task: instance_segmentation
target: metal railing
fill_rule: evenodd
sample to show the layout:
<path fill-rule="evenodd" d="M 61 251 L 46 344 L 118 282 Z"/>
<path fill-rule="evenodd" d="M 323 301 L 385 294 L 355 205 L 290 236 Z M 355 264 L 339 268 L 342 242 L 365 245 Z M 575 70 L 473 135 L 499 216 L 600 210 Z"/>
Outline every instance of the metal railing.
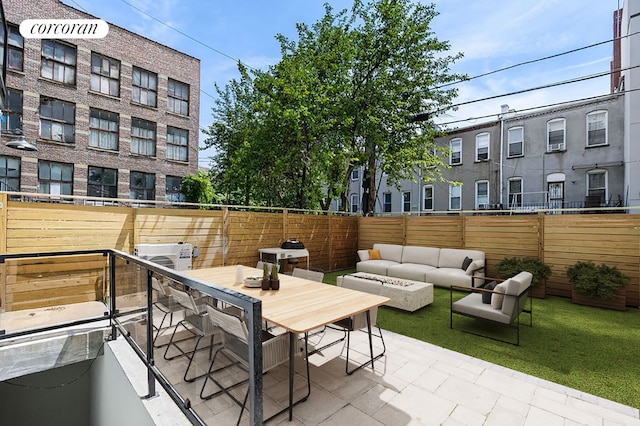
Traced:
<path fill-rule="evenodd" d="M 100 301 L 105 302 L 106 309 L 103 316 L 78 319 L 59 324 L 51 324 L 15 331 L 8 330 L 0 331 L 0 342 L 18 337 L 102 321 L 109 320 L 110 340 L 116 339 L 119 333 L 127 341 L 144 364 L 147 370 L 147 397 L 156 396 L 156 382 L 160 384 L 193 425 L 204 424 L 192 407 L 189 399 L 182 396 L 163 374 L 156 365 L 154 354 L 154 344 L 152 279 L 163 277 L 191 291 L 196 291 L 217 301 L 233 305 L 243 310 L 248 327 L 249 363 L 249 420 L 252 425 L 263 424 L 261 319 L 262 315 L 261 301 L 251 297 L 186 276 L 177 271 L 117 250 L 106 249 L 104 250 L 83 250 L 59 252 L 48 252 L 0 255 L 0 265 L 5 273 L 11 274 L 6 267 L 7 262 L 39 258 L 40 267 L 51 259 L 58 259 L 66 257 L 89 255 L 102 255 L 105 259 L 104 274 L 105 284 Z M 135 306 L 119 306 L 121 295 L 141 295 L 143 300 Z M 131 326 L 134 322 L 143 326 L 142 336 L 137 336 Z M 40 273 L 39 279 L 47 280 L 47 273 Z"/>

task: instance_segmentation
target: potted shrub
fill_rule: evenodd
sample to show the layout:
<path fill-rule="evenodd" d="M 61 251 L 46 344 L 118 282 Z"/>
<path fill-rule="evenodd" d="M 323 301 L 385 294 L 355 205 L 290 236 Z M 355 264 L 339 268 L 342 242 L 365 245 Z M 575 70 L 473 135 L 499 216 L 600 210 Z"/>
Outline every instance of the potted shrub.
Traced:
<path fill-rule="evenodd" d="M 598 265 L 590 261 L 587 262 L 579 261 L 567 269 L 566 274 L 573 285 L 572 290 L 572 302 L 585 305 L 621 310 L 626 310 L 626 292 L 624 288 L 629 284 L 629 278 L 621 272 L 614 266 L 612 267 L 604 264 Z"/>
<path fill-rule="evenodd" d="M 545 298 L 546 294 L 546 280 L 551 274 L 551 267 L 539 259 L 527 256 L 522 258 L 514 257 L 504 258 L 495 266 L 501 278 L 507 279 L 523 271 L 527 271 L 533 274 L 532 283 L 531 296 L 539 298 Z"/>

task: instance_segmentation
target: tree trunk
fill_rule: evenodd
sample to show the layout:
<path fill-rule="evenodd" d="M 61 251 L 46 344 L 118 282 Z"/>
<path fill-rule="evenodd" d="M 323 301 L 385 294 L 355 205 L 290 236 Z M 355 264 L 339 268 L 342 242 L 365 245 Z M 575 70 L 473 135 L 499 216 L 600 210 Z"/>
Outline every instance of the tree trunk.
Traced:
<path fill-rule="evenodd" d="M 373 215 L 375 212 L 375 207 L 377 195 L 376 192 L 376 158 L 372 155 L 369 159 L 368 169 L 369 173 L 369 197 L 368 208 L 365 214 L 369 215 Z"/>

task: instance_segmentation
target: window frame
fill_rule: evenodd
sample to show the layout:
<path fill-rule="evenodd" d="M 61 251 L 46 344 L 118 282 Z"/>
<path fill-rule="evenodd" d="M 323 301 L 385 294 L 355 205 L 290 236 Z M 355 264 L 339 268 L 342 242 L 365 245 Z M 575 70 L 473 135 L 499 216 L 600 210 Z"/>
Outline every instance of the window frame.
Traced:
<path fill-rule="evenodd" d="M 181 186 L 184 178 L 179 176 L 165 175 L 165 201 L 170 202 L 182 202 L 186 201 L 185 196 L 181 191 Z M 173 181 L 177 179 L 180 181 L 180 185 L 176 187 Z"/>
<path fill-rule="evenodd" d="M 190 85 L 186 83 L 170 78 L 168 78 L 167 87 L 167 110 L 172 113 L 184 116 L 188 116 L 190 111 Z M 180 95 L 176 92 L 176 85 L 181 86 Z M 177 112 L 175 107 L 176 103 L 179 105 Z M 186 111 L 183 113 L 183 108 L 186 104 Z M 186 88 L 186 98 L 184 94 Z M 171 90 L 172 84 L 173 86 L 173 90 Z"/>
<path fill-rule="evenodd" d="M 392 196 L 391 192 L 384 192 L 383 195 L 383 213 L 391 213 L 392 211 Z"/>
<path fill-rule="evenodd" d="M 120 90 L 121 62 L 118 60 L 99 53 L 94 51 L 91 52 L 90 77 L 90 90 L 93 92 L 105 95 L 120 98 Z M 100 71 L 96 72 L 98 65 L 93 64 L 96 59 L 100 61 L 99 67 Z M 94 87 L 94 77 L 98 78 L 98 88 Z M 116 67 L 117 76 L 112 76 L 114 64 Z M 112 93 L 112 82 L 115 82 L 115 93 Z M 104 71 L 105 60 L 108 64 L 108 70 Z M 103 90 L 103 85 L 106 81 L 107 90 Z"/>
<path fill-rule="evenodd" d="M 354 168 L 351 173 L 351 179 L 352 181 L 356 181 L 359 180 L 359 168 Z"/>
<path fill-rule="evenodd" d="M 514 126 L 507 129 L 507 158 L 523 157 L 525 153 L 524 152 L 524 126 Z M 511 138 L 511 132 L 519 129 L 521 138 L 520 140 L 512 141 Z M 511 146 L 516 144 L 520 144 L 520 154 L 511 154 Z"/>
<path fill-rule="evenodd" d="M 6 63 L 6 69 L 20 72 L 24 72 L 24 38 L 20 32 L 18 26 L 7 22 L 7 42 L 6 46 L 7 50 Z M 0 37 L 4 38 L 4 27 L 0 25 Z M 0 46 L 0 54 L 4 55 L 5 54 L 4 50 Z M 14 66 L 16 60 L 20 65 Z"/>
<path fill-rule="evenodd" d="M 351 194 L 350 199 L 350 212 L 353 213 L 357 213 L 359 209 L 359 205 L 358 194 Z"/>
<path fill-rule="evenodd" d="M 39 137 L 45 140 L 70 145 L 75 145 L 75 126 L 76 104 L 69 102 L 44 96 L 40 96 L 39 111 Z M 54 127 L 61 127 L 63 131 L 62 134 L 62 139 L 54 138 Z M 55 116 L 56 103 L 62 108 L 62 117 Z M 67 121 L 68 117 L 65 108 L 72 108 L 72 113 L 73 121 Z M 50 115 L 46 115 L 45 102 L 51 102 L 51 111 Z M 44 135 L 45 123 L 49 125 L 48 134 Z"/>
<path fill-rule="evenodd" d="M 609 145 L 608 138 L 608 110 L 597 110 L 586 114 L 586 147 L 596 147 L 605 146 Z M 590 143 L 590 135 L 592 131 L 590 128 L 590 117 L 596 116 L 602 114 L 604 115 L 604 119 L 602 121 L 604 128 L 602 129 L 595 129 L 595 131 L 600 130 L 604 130 L 604 143 Z"/>
<path fill-rule="evenodd" d="M 24 91 L 11 88 L 7 88 L 7 96 L 5 100 L 6 103 L 3 115 L 7 118 L 1 122 L 1 128 L 3 132 L 11 133 L 13 131 L 18 130 L 22 131 L 22 130 L 24 99 Z M 15 124 L 17 120 L 17 127 L 10 126 L 11 122 Z M 15 97 L 11 95 L 15 93 Z"/>
<path fill-rule="evenodd" d="M 425 211 L 433 211 L 434 209 L 434 185 L 423 185 L 423 195 L 422 210 Z M 430 200 L 431 206 L 430 208 L 426 206 L 428 198 Z M 427 197 L 427 189 L 429 189 L 431 194 L 430 197 Z"/>
<path fill-rule="evenodd" d="M 547 152 L 551 152 L 566 151 L 566 118 L 558 118 L 547 121 Z M 558 130 L 552 130 L 551 126 L 557 123 L 562 123 L 562 142 L 558 144 L 559 143 L 554 143 L 553 145 L 561 145 L 557 148 L 553 148 L 551 142 L 552 137 L 551 133 L 560 131 Z"/>
<path fill-rule="evenodd" d="M 450 149 L 449 158 L 449 165 L 462 165 L 462 139 L 460 138 L 454 138 L 449 141 L 449 151 Z M 459 158 L 458 162 L 454 162 L 454 155 L 455 153 L 459 153 Z M 454 149 L 454 145 L 456 145 L 460 148 Z"/>
<path fill-rule="evenodd" d="M 484 205 L 488 206 L 490 203 L 490 184 L 489 180 L 479 180 L 475 182 L 475 209 L 478 210 L 480 209 L 480 205 Z M 486 202 L 480 202 L 480 194 L 479 190 L 481 185 L 486 185 L 486 196 Z"/>
<path fill-rule="evenodd" d="M 490 160 L 490 132 L 480 132 L 475 137 L 475 162 L 482 162 Z M 486 144 L 486 158 L 480 158 L 480 149 L 485 147 L 479 146 L 482 144 Z M 486 137 L 486 140 L 483 139 Z"/>
<path fill-rule="evenodd" d="M 449 210 L 454 211 L 458 211 L 462 210 L 462 185 L 449 184 Z M 453 201 L 457 199 L 459 205 L 455 208 Z"/>
<path fill-rule="evenodd" d="M 132 102 L 136 104 L 156 108 L 158 103 L 158 74 L 133 65 L 132 69 Z M 152 75 L 155 82 L 155 87 L 151 87 L 150 83 Z M 136 73 L 139 73 L 138 81 L 136 84 Z M 146 102 L 143 101 L 143 94 L 146 99 Z M 152 98 L 153 102 L 149 102 Z M 148 96 L 153 93 L 153 96 Z"/>
<path fill-rule="evenodd" d="M 154 173 L 150 173 L 135 171 L 130 171 L 129 189 L 130 191 L 130 199 L 137 200 L 155 200 L 156 176 Z M 138 175 L 145 184 L 139 187 L 134 185 L 134 180 Z M 144 198 L 137 197 L 142 194 Z M 149 181 L 150 176 L 153 181 Z"/>
<path fill-rule="evenodd" d="M 74 164 L 70 163 L 65 163 L 54 161 L 39 159 L 37 167 L 38 193 L 56 195 L 73 195 L 74 181 Z M 52 170 L 54 166 L 60 167 L 60 178 L 58 179 L 52 178 Z M 47 178 L 41 175 L 44 166 L 48 166 L 49 170 L 49 177 Z M 54 193 L 51 192 L 52 183 L 58 185 L 60 192 Z M 64 179 L 65 173 L 65 169 L 69 174 L 68 179 Z M 68 192 L 64 191 L 65 187 L 68 188 Z M 48 191 L 43 191 L 45 186 Z"/>
<path fill-rule="evenodd" d="M 131 117 L 131 129 L 130 133 L 131 141 L 131 154 L 155 158 L 157 153 L 157 123 L 139 118 Z M 140 134 L 135 134 L 136 129 Z M 150 148 L 151 148 L 152 153 L 148 153 Z M 144 132 L 153 132 L 148 134 Z"/>
<path fill-rule="evenodd" d="M 41 63 L 40 76 L 45 79 L 69 86 L 75 86 L 77 81 L 77 46 L 54 39 L 42 39 L 41 48 Z M 61 60 L 57 52 L 59 49 L 65 52 Z M 50 45 L 51 54 L 46 53 L 45 45 Z M 45 75 L 45 70 L 50 69 L 50 75 Z M 65 58 L 73 58 L 73 62 L 68 62 Z M 67 78 L 68 72 L 71 73 L 71 79 Z M 58 79 L 60 71 L 62 73 L 62 77 Z"/>
<path fill-rule="evenodd" d="M 600 191 L 604 191 L 604 194 L 602 198 L 602 203 L 606 203 L 608 199 L 608 171 L 605 169 L 594 169 L 586 172 L 586 196 L 593 196 L 592 191 L 598 190 Z M 604 175 L 604 187 L 591 188 L 591 176 L 596 175 Z"/>
<path fill-rule="evenodd" d="M 189 130 L 167 125 L 167 130 L 166 141 L 167 145 L 166 152 L 166 158 L 169 160 L 184 162 L 189 162 L 189 156 L 188 150 L 189 146 Z M 175 143 L 177 137 L 179 137 L 184 135 L 184 144 L 180 143 Z M 184 158 L 175 158 L 181 156 L 178 154 L 183 154 Z M 170 135 L 170 131 L 175 132 Z"/>
<path fill-rule="evenodd" d="M 510 208 L 513 207 L 521 207 L 523 204 L 524 182 L 522 177 L 512 177 L 507 179 L 507 204 Z M 512 182 L 520 182 L 520 192 L 512 192 L 511 187 Z M 511 201 L 513 195 L 517 196 L 517 200 L 515 204 L 512 204 Z"/>
<path fill-rule="evenodd" d="M 118 198 L 118 169 L 99 166 L 93 166 L 89 165 L 87 169 L 87 196 L 103 198 Z M 92 183 L 91 174 L 92 170 L 99 170 L 100 176 L 100 183 Z M 110 185 L 109 181 L 110 175 L 105 178 L 106 174 L 105 171 L 113 172 L 113 177 L 114 183 Z M 105 187 L 107 190 L 107 195 L 105 195 Z"/>
<path fill-rule="evenodd" d="M 90 108 L 89 121 L 88 146 L 91 148 L 113 151 L 119 151 L 119 114 L 112 112 L 96 108 Z M 103 139 L 106 137 L 113 146 L 102 146 Z M 98 141 L 98 144 L 93 144 L 92 140 L 95 134 Z M 94 119 L 98 119 L 98 126 L 94 127 Z M 106 128 L 102 126 L 103 122 L 109 124 Z M 111 124 L 115 124 L 115 128 L 111 128 Z"/>
<path fill-rule="evenodd" d="M 411 212 L 411 191 L 403 191 L 402 194 L 402 212 Z"/>
<path fill-rule="evenodd" d="M 0 178 L 0 191 L 16 192 L 20 192 L 21 176 L 21 158 L 19 157 L 0 155 L 0 167 Z M 9 168 L 15 165 L 13 164 L 9 164 L 10 161 L 16 163 L 14 168 Z M 14 170 L 11 173 L 10 170 Z"/>

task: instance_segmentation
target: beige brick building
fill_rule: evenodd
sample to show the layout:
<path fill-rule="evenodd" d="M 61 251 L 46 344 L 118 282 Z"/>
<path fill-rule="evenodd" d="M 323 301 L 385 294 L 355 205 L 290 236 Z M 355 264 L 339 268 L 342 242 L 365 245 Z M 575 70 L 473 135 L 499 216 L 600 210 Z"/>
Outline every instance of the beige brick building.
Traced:
<path fill-rule="evenodd" d="M 27 19 L 90 19 L 97 18 L 55 0 L 2 0 L 8 32 L 6 75 L 7 97 L 3 111 L 3 142 L 0 146 L 0 190 L 147 200 L 178 200 L 180 180 L 186 175 L 197 173 L 198 157 L 200 63 L 198 59 L 111 24 L 107 37 L 100 39 L 42 39 L 23 38 L 19 31 L 20 22 Z M 20 129 L 28 141 L 37 144 L 37 152 L 27 152 L 8 147 L 9 133 Z"/>

